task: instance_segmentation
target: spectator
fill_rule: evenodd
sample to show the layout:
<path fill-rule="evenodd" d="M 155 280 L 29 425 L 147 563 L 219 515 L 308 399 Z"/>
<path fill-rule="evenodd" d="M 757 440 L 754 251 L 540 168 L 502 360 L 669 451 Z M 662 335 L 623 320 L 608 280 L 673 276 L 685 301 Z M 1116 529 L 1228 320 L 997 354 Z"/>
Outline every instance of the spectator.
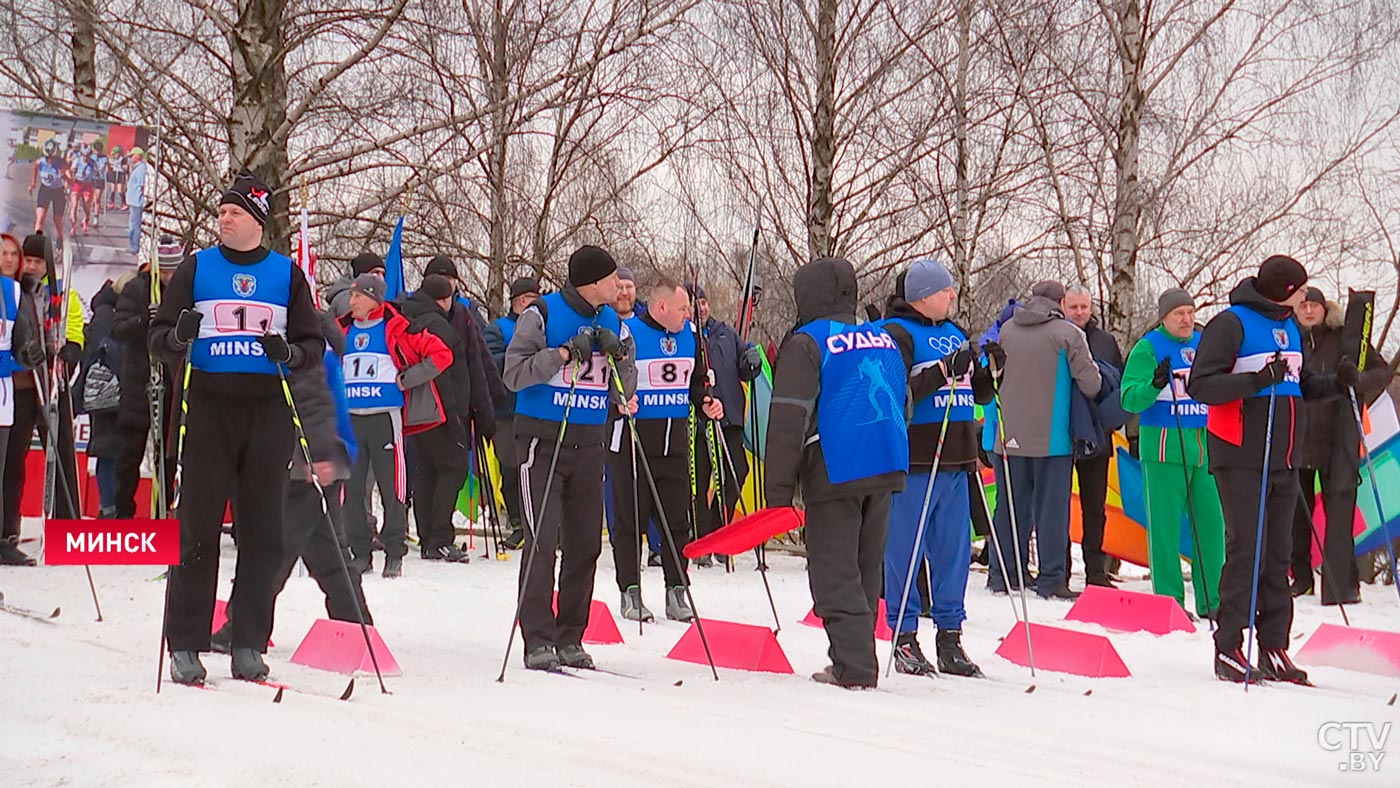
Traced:
<path fill-rule="evenodd" d="M 516 393 L 510 390 L 495 410 L 498 428 L 505 427 L 504 437 L 493 442 L 502 478 L 501 486 L 511 530 L 502 542 L 509 550 L 521 549 L 525 540 L 520 489 L 520 461 L 514 438 L 514 425 Z M 532 277 L 517 278 L 510 286 L 509 314 L 495 320 L 487 329 L 484 338 L 498 374 L 503 374 L 506 351 L 513 337 L 518 319 L 541 295 L 539 281 Z"/>

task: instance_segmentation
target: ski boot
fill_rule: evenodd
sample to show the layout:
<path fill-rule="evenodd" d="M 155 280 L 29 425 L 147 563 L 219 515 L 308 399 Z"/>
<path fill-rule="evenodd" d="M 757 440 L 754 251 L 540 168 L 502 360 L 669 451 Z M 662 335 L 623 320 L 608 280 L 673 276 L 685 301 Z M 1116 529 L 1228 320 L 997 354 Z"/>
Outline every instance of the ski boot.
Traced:
<path fill-rule="evenodd" d="M 21 566 L 36 566 L 37 560 L 22 551 L 18 546 L 18 540 L 13 536 L 0 541 L 0 565 Z"/>
<path fill-rule="evenodd" d="M 936 655 L 939 672 L 949 675 L 980 678 L 984 675 L 978 666 L 970 660 L 961 645 L 961 630 L 940 629 L 936 636 Z"/>
<path fill-rule="evenodd" d="M 1217 648 L 1215 653 L 1214 664 L 1215 675 L 1218 680 L 1236 683 L 1245 683 L 1247 679 L 1252 684 L 1264 684 L 1264 678 L 1257 667 L 1249 666 L 1243 649 L 1237 648 L 1228 652 L 1224 652 Z"/>
<path fill-rule="evenodd" d="M 217 653 L 228 654 L 232 654 L 232 634 L 231 621 L 226 621 L 223 625 L 211 635 L 210 646 L 211 650 Z"/>
<path fill-rule="evenodd" d="M 1284 648 L 1261 648 L 1261 662 L 1259 668 L 1262 677 L 1266 680 L 1277 681 L 1307 686 L 1314 686 L 1305 671 L 1297 667 L 1292 661 Z"/>
<path fill-rule="evenodd" d="M 694 620 L 695 614 L 687 603 L 685 587 L 680 586 L 667 589 L 665 612 L 667 618 L 684 623 Z"/>
<path fill-rule="evenodd" d="M 233 678 L 243 680 L 258 682 L 266 680 L 269 674 L 269 669 L 263 659 L 262 654 L 255 649 L 247 648 L 234 648 L 231 663 L 231 671 Z"/>
<path fill-rule="evenodd" d="M 596 669 L 593 658 L 579 644 L 570 644 L 556 649 L 558 662 L 564 667 L 588 670 Z"/>
<path fill-rule="evenodd" d="M 840 687 L 849 690 L 872 690 L 876 688 L 875 680 L 868 683 L 858 682 L 843 682 L 834 675 L 834 666 L 828 665 L 820 671 L 811 674 L 811 679 L 817 683 Z"/>
<path fill-rule="evenodd" d="M 504 539 L 502 543 L 508 550 L 518 550 L 522 548 L 525 542 L 526 536 L 523 528 L 518 525 L 514 525 L 512 530 Z"/>
<path fill-rule="evenodd" d="M 207 676 L 207 672 L 196 651 L 172 651 L 170 655 L 170 677 L 173 682 L 186 685 L 203 685 Z"/>
<path fill-rule="evenodd" d="M 561 664 L 553 646 L 539 646 L 528 651 L 524 658 L 524 665 L 528 670 L 558 671 Z"/>
<path fill-rule="evenodd" d="M 649 623 L 654 622 L 654 614 L 644 605 L 639 587 L 634 585 L 627 588 L 621 595 L 621 613 L 624 619 Z"/>
<path fill-rule="evenodd" d="M 425 549 L 422 556 L 426 560 L 438 560 L 455 563 L 468 563 L 471 557 L 454 544 L 440 547 Z"/>
<path fill-rule="evenodd" d="M 898 634 L 895 643 L 894 659 L 896 671 L 903 674 L 919 676 L 935 676 L 937 672 L 934 667 L 925 657 L 918 642 L 916 633 L 912 632 Z"/>
<path fill-rule="evenodd" d="M 348 567 L 352 573 L 367 574 L 373 570 L 373 563 L 372 552 L 364 555 L 357 555 L 353 557 L 349 563 Z"/>
<path fill-rule="evenodd" d="M 382 577 L 390 579 L 402 577 L 402 569 L 403 559 L 400 557 L 386 557 L 382 573 Z"/>

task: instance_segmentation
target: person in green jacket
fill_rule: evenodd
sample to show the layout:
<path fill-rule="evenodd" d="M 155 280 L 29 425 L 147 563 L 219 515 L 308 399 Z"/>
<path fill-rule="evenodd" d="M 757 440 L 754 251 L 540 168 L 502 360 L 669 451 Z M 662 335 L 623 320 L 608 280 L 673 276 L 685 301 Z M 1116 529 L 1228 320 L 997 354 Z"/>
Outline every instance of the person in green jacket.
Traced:
<path fill-rule="evenodd" d="M 1141 414 L 1139 449 L 1144 477 L 1148 522 L 1150 568 L 1154 593 L 1173 597 L 1184 606 L 1184 585 L 1180 557 L 1181 528 L 1193 528 L 1192 537 L 1198 548 L 1191 557 L 1196 614 L 1211 618 L 1219 604 L 1218 586 L 1224 559 L 1224 522 L 1217 487 L 1208 471 L 1205 434 L 1207 406 L 1191 399 L 1185 389 L 1201 332 L 1195 328 L 1196 307 L 1190 293 L 1177 287 L 1163 291 L 1157 302 L 1161 324 L 1142 338 L 1131 351 L 1122 377 L 1121 400 L 1126 410 Z"/>

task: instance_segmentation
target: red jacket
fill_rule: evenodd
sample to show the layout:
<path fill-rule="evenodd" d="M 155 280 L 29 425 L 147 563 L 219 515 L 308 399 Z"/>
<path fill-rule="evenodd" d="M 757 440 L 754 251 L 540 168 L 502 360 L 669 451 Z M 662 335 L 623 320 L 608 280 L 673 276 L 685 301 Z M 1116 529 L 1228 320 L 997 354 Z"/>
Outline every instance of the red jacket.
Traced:
<path fill-rule="evenodd" d="M 404 434 L 408 435 L 429 430 L 446 422 L 446 415 L 435 379 L 450 367 L 454 360 L 454 353 L 439 337 L 427 331 L 411 332 L 409 320 L 392 303 L 384 303 L 369 314 L 368 320 L 385 319 L 385 337 L 389 352 L 399 372 L 399 383 L 404 392 Z M 354 316 L 347 314 L 339 319 L 340 327 L 347 332 L 353 324 Z"/>

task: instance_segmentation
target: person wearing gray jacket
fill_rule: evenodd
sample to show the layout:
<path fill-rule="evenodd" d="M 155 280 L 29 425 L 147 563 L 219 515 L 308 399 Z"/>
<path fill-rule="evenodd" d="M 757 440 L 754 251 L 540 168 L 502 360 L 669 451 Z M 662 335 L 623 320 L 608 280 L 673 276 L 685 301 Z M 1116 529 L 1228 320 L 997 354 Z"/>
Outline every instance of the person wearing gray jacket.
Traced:
<path fill-rule="evenodd" d="M 1068 584 L 1067 554 L 1073 457 L 1070 417 L 1071 385 L 1092 399 L 1100 391 L 1101 379 L 1083 332 L 1065 318 L 1061 304 L 1066 292 L 1059 282 L 1045 281 L 1032 287 L 1032 296 L 1001 329 L 1000 344 L 1006 355 L 1005 369 L 1001 371 L 998 433 L 995 438 L 997 488 L 1009 494 L 999 494 L 994 522 L 1002 554 L 992 556 L 991 587 L 996 592 L 1005 592 L 1000 566 L 1008 566 L 1007 577 L 1015 578 L 1016 561 L 1008 549 L 1015 543 L 1023 570 L 1029 558 L 1029 536 L 1033 527 L 1037 537 L 1039 568 L 1035 591 L 1043 598 L 1076 599 Z M 1010 522 L 1014 506 L 1018 540 L 1013 542 Z"/>

